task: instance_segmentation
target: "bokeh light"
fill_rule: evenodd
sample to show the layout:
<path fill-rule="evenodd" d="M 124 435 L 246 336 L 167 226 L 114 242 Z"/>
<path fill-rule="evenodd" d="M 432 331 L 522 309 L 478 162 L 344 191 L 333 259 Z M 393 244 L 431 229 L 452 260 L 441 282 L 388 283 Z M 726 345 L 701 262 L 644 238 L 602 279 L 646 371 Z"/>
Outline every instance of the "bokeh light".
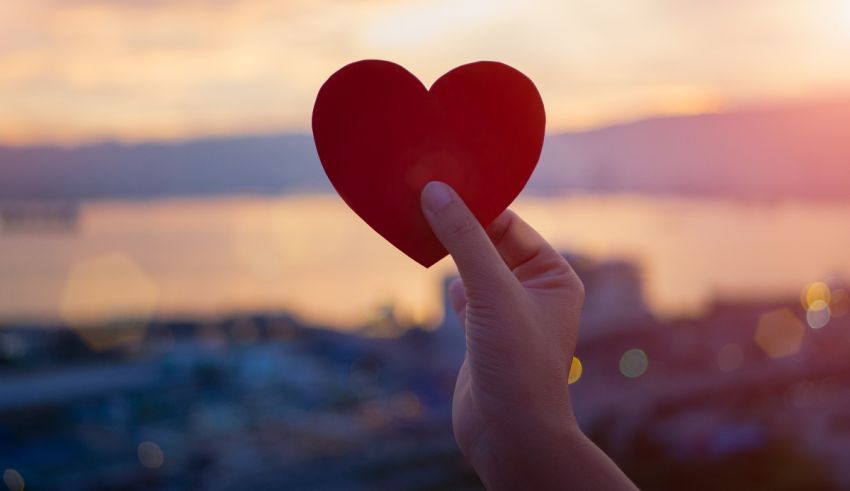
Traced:
<path fill-rule="evenodd" d="M 129 315 L 139 318 L 150 318 L 157 304 L 158 291 L 156 285 L 133 259 L 122 253 L 111 253 L 82 260 L 73 265 L 67 279 L 62 299 L 61 312 L 65 321 L 72 325 L 99 323 L 116 318 L 124 318 Z"/>
<path fill-rule="evenodd" d="M 154 469 L 161 467 L 164 461 L 164 455 L 160 447 L 156 443 L 149 441 L 145 441 L 138 445 L 137 452 L 138 458 L 141 464 L 147 468 Z"/>
<path fill-rule="evenodd" d="M 743 352 L 740 345 L 733 342 L 725 345 L 718 351 L 717 362 L 718 367 L 721 371 L 730 372 L 737 370 L 741 365 L 743 361 Z"/>
<path fill-rule="evenodd" d="M 619 363 L 620 372 L 626 377 L 631 378 L 636 378 L 642 376 L 646 371 L 648 367 L 648 358 L 645 352 L 640 349 L 635 348 L 626 351 L 622 356 Z"/>
<path fill-rule="evenodd" d="M 819 329 L 827 325 L 831 317 L 831 314 L 829 306 L 824 300 L 817 300 L 812 303 L 806 313 L 807 324 L 813 329 Z"/>
<path fill-rule="evenodd" d="M 569 369 L 568 376 L 568 384 L 571 385 L 577 382 L 581 377 L 583 373 L 583 366 L 579 358 L 573 355 Z"/>
<path fill-rule="evenodd" d="M 761 315 L 758 322 L 754 338 L 755 343 L 771 358 L 779 358 L 792 355 L 799 351 L 804 335 L 805 329 L 800 319 L 790 310 L 786 308 L 773 310 Z"/>
<path fill-rule="evenodd" d="M 23 478 L 17 470 L 13 469 L 6 469 L 3 474 L 3 480 L 5 484 L 9 491 L 23 491 L 25 487 L 25 483 Z"/>
<path fill-rule="evenodd" d="M 801 302 L 804 309 L 810 310 L 820 304 L 829 305 L 831 298 L 831 291 L 829 287 L 826 283 L 818 281 L 819 282 L 813 282 L 806 286 L 801 295 Z"/>
<path fill-rule="evenodd" d="M 850 174 L 845 103 L 850 75 L 850 0 L 767 2 L 594 2 L 586 0 L 217 1 L 109 0 L 0 1 L 0 153 L 11 162 L 10 196 L 0 191 L 0 399 L 4 489 L 81 488 L 407 488 L 457 489 L 480 484 L 452 435 L 452 387 L 464 350 L 463 332 L 443 317 L 445 279 L 457 273 L 451 257 L 426 270 L 384 240 L 350 210 L 322 173 L 309 133 L 311 104 L 321 83 L 343 64 L 366 56 L 398 61 L 428 85 L 453 66 L 478 59 L 502 59 L 532 78 L 546 101 L 549 130 L 541 164 L 515 209 L 577 267 L 588 289 L 580 358 L 558 356 L 554 384 L 574 393 L 577 423 L 642 488 L 829 489 L 822 480 L 843 479 L 834 488 L 850 490 L 850 472 L 843 472 L 850 422 L 843 409 L 850 394 L 843 363 L 850 348 L 850 253 L 850 192 L 841 193 Z M 14 197 L 49 201 L 43 214 L 3 208 Z M 65 217 L 58 230 L 15 225 L 58 221 Z M 693 118 L 640 118 L 707 113 Z M 17 150 L 5 142 L 39 145 Z"/>
<path fill-rule="evenodd" d="M 390 414 L 385 404 L 382 404 L 380 401 L 373 400 L 367 401 L 360 405 L 359 411 L 360 413 L 360 418 L 364 426 L 373 430 L 385 427 L 390 421 Z"/>
<path fill-rule="evenodd" d="M 65 284 L 59 312 L 66 324 L 77 331 L 90 348 L 96 351 L 137 343 L 143 335 L 145 326 L 152 318 L 156 309 L 159 293 L 156 284 L 132 258 L 122 253 L 113 253 L 93 257 L 79 261 L 72 266 Z M 92 329 L 96 327 L 120 324 L 125 329 Z"/>
<path fill-rule="evenodd" d="M 423 411 L 423 407 L 418 396 L 413 391 L 403 391 L 396 394 L 390 399 L 390 405 L 394 414 L 398 417 L 403 419 L 412 420 L 419 418 Z"/>
<path fill-rule="evenodd" d="M 824 282 L 819 281 L 808 284 L 801 294 L 801 302 L 806 312 L 806 323 L 813 329 L 818 329 L 822 328 L 828 324 L 831 318 L 831 311 L 830 306 L 832 302 L 832 292 L 829 286 Z"/>

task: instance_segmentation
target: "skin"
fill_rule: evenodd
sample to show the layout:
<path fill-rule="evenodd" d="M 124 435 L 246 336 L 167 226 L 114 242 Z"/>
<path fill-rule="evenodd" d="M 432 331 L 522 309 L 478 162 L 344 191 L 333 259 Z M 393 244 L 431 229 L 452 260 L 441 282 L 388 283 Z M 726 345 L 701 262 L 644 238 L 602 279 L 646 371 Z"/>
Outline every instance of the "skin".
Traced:
<path fill-rule="evenodd" d="M 485 231 L 456 193 L 444 183 L 430 182 L 423 190 L 421 198 L 423 212 L 433 231 L 455 261 L 461 278 L 450 286 L 453 307 L 465 328 L 467 351 L 457 379 L 453 401 L 453 430 L 460 449 L 489 490 L 518 489 L 632 490 L 636 488 L 612 461 L 579 430 L 573 414 L 567 383 L 568 370 L 575 349 L 584 294 L 583 284 L 566 260 L 531 227 L 510 210 L 505 211 Z"/>

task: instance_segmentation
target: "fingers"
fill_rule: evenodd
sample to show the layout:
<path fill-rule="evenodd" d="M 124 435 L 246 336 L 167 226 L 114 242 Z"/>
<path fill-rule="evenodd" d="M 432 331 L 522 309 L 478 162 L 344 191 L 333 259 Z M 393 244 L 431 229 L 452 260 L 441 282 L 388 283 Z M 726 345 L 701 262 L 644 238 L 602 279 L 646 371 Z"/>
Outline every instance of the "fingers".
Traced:
<path fill-rule="evenodd" d="M 423 212 L 434 233 L 453 258 L 466 288 L 480 292 L 503 288 L 515 279 L 478 221 L 455 192 L 444 183 L 433 181 L 426 185 L 421 194 Z"/>
<path fill-rule="evenodd" d="M 463 283 L 460 278 L 455 278 L 450 284 L 448 288 L 448 293 L 452 308 L 460 321 L 462 327 L 464 326 L 465 320 L 465 312 L 467 301 Z"/>
<path fill-rule="evenodd" d="M 575 276 L 566 259 L 556 250 L 535 230 L 511 210 L 506 210 L 488 227 L 486 231 L 504 261 L 520 281 L 525 283 L 536 278 L 551 277 L 556 275 Z"/>

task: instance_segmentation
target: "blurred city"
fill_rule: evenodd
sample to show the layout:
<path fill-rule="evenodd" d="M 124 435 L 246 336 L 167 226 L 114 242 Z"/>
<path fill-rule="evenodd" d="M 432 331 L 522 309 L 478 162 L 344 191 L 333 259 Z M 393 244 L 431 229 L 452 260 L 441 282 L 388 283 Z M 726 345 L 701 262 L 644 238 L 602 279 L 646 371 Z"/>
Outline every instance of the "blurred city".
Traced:
<path fill-rule="evenodd" d="M 73 329 L 55 324 L 5 325 L 0 334 L 0 455 L 8 488 L 41 489 L 477 489 L 481 486 L 458 452 L 451 433 L 451 393 L 464 349 L 463 333 L 451 312 L 434 330 L 400 322 L 391 306 L 352 333 L 306 324 L 285 313 L 225 316 L 214 320 L 178 318 L 141 324 L 131 319 Z M 702 316 L 664 321 L 653 316 L 643 301 L 640 270 L 630 262 L 569 256 L 588 292 L 578 353 L 563 381 L 570 384 L 579 425 L 642 487 L 649 489 L 713 489 L 729 483 L 749 489 L 846 489 L 850 482 L 845 462 L 850 458 L 850 423 L 844 406 L 850 395 L 847 351 L 850 347 L 850 296 L 845 284 L 814 282 L 803 289 L 799 298 L 715 303 Z"/>
<path fill-rule="evenodd" d="M 323 80 L 343 65 L 361 59 L 386 59 L 405 66 L 427 86 L 455 66 L 479 60 L 504 61 L 533 79 L 545 102 L 547 127 L 543 152 L 531 180 L 511 207 L 572 262 L 588 290 L 577 351 L 565 379 L 580 426 L 643 490 L 850 490 L 850 137 L 850 2 L 844 0 L 598 2 L 589 0 L 214 0 L 34 0 L 0 5 L 0 490 L 471 490 L 483 487 L 458 450 L 451 429 L 451 396 L 465 348 L 463 333 L 447 304 L 446 288 L 457 272 L 448 258 L 425 270 L 388 244 L 348 209 L 326 180 L 310 132 L 311 107 Z"/>

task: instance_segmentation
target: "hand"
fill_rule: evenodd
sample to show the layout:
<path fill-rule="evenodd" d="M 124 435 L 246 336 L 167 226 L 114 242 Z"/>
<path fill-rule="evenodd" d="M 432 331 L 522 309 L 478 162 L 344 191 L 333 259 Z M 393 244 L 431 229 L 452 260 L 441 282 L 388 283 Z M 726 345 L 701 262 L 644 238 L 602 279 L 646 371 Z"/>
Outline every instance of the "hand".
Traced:
<path fill-rule="evenodd" d="M 453 430 L 460 449 L 489 489 L 634 489 L 633 485 L 607 457 L 580 432 L 573 416 L 567 384 L 568 371 L 575 348 L 584 293 L 582 283 L 566 260 L 533 229 L 509 209 L 500 215 L 485 231 L 455 192 L 444 183 L 430 182 L 421 195 L 423 212 L 435 234 L 454 259 L 461 277 L 449 287 L 453 306 L 465 329 L 467 346 L 466 356 L 458 375 L 453 402 Z"/>

